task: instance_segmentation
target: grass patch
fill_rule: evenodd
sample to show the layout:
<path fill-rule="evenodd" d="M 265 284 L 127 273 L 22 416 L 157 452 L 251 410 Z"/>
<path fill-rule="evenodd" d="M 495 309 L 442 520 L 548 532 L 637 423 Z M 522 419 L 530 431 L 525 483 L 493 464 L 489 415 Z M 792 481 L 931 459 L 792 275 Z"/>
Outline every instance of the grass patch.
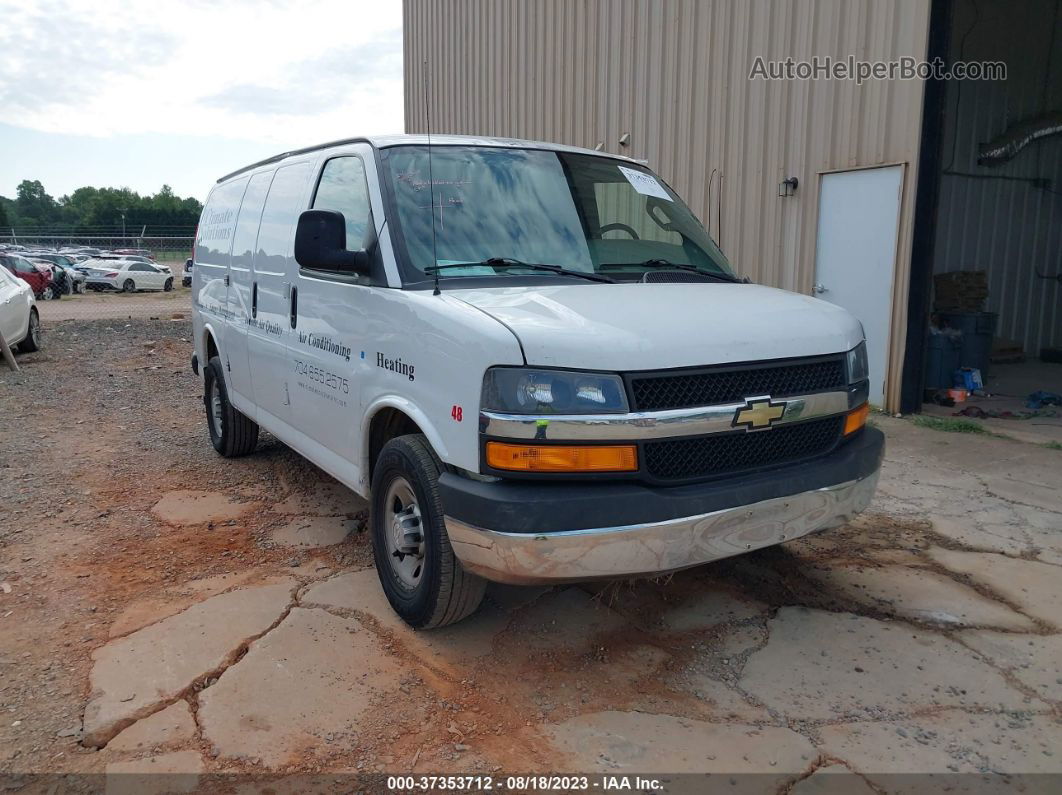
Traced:
<path fill-rule="evenodd" d="M 1062 443 L 1055 441 L 1051 441 L 1043 444 L 1042 446 L 1048 449 L 1057 450 L 1062 451 Z"/>
<path fill-rule="evenodd" d="M 964 433 L 991 434 L 986 428 L 977 422 L 960 418 L 945 418 L 920 414 L 916 414 L 911 417 L 913 423 L 917 426 L 945 432 Z"/>

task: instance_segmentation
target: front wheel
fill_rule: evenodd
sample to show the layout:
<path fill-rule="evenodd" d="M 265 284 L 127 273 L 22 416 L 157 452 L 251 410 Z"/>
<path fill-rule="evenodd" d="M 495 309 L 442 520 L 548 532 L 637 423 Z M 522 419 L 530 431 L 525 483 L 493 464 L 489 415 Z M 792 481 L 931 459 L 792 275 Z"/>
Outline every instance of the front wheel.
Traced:
<path fill-rule="evenodd" d="M 48 283 L 42 291 L 40 296 L 41 300 L 51 300 L 56 299 L 58 295 L 53 285 L 49 284 Z"/>
<path fill-rule="evenodd" d="M 259 429 L 258 425 L 232 406 L 228 399 L 223 367 L 219 357 L 213 356 L 204 371 L 204 401 L 209 432 L 212 444 L 216 451 L 225 457 L 239 457 L 251 453 L 257 445 Z"/>
<path fill-rule="evenodd" d="M 173 287 L 173 279 L 169 277 L 165 282 L 163 289 L 166 293 L 172 291 Z"/>
<path fill-rule="evenodd" d="M 454 554 L 446 532 L 438 486 L 441 465 L 423 434 L 397 437 L 386 444 L 380 454 L 373 473 L 370 518 L 375 564 L 382 587 L 392 607 L 405 622 L 416 629 L 441 627 L 458 621 L 474 612 L 483 598 L 487 581 L 465 571 Z"/>
<path fill-rule="evenodd" d="M 132 293 L 136 290 L 134 281 L 131 279 L 127 279 L 123 284 L 123 292 Z"/>

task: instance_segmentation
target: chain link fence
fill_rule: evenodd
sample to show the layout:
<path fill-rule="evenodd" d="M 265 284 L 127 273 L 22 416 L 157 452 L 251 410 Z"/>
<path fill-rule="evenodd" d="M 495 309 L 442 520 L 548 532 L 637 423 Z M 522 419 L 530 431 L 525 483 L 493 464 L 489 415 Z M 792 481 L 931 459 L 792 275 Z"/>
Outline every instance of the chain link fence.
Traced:
<path fill-rule="evenodd" d="M 64 249 L 88 248 L 106 252 L 127 249 L 148 250 L 161 271 L 130 273 L 122 282 L 122 288 L 131 280 L 131 289 L 95 288 L 87 279 L 63 285 L 63 289 L 38 293 L 35 303 L 46 341 L 48 331 L 61 323 L 84 320 L 125 320 L 134 318 L 185 321 L 190 319 L 191 289 L 183 285 L 185 261 L 191 256 L 194 230 L 181 228 L 182 234 L 123 234 L 119 231 L 103 230 L 82 234 L 63 234 L 49 231 L 21 230 L 16 228 L 0 232 L 0 250 L 10 245 L 22 248 L 6 250 L 9 255 L 37 251 L 60 252 Z"/>

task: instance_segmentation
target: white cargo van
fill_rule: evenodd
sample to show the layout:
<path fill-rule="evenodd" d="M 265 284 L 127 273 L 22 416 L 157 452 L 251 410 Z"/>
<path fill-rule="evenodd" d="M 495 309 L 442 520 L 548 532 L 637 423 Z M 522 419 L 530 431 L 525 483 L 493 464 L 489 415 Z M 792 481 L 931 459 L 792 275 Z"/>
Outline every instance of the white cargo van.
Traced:
<path fill-rule="evenodd" d="M 833 304 L 741 280 L 679 196 L 642 164 L 603 153 L 543 143 L 460 137 L 389 136 L 346 140 L 283 154 L 223 177 L 213 189 L 202 214 L 194 250 L 194 370 L 202 373 L 209 434 L 219 454 L 236 457 L 253 451 L 261 426 L 371 502 L 371 539 L 381 584 L 396 612 L 415 628 L 456 622 L 476 609 L 487 581 L 542 583 L 633 577 L 678 570 L 836 526 L 865 508 L 875 490 L 884 437 L 866 423 L 868 382 L 861 323 Z"/>

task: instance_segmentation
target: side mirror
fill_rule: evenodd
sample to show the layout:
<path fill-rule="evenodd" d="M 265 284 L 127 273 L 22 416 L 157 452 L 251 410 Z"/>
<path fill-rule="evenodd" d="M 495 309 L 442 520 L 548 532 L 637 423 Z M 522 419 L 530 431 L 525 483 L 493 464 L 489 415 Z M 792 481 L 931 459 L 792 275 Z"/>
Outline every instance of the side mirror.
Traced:
<path fill-rule="evenodd" d="M 300 266 L 306 268 L 339 271 L 351 271 L 368 274 L 370 266 L 370 257 L 367 248 L 352 252 L 346 249 L 346 225 L 344 216 L 341 212 L 333 210 L 306 210 L 299 215 L 294 244 L 294 256 Z"/>

